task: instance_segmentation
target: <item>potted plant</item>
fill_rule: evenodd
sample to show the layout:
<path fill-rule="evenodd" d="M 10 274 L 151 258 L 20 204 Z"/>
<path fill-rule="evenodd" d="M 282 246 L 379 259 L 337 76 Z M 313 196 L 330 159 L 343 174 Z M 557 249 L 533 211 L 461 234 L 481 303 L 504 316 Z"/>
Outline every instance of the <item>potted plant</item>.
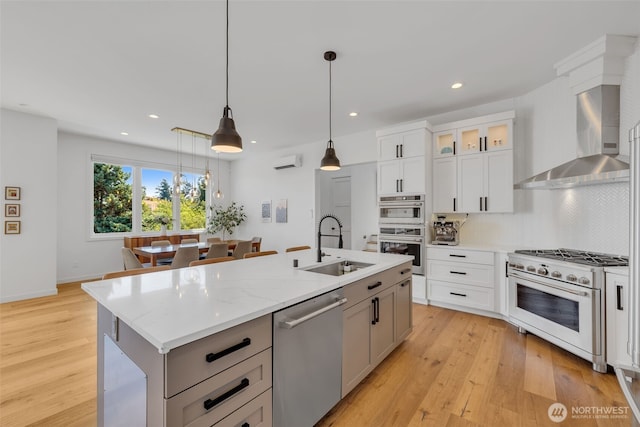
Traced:
<path fill-rule="evenodd" d="M 160 224 L 160 233 L 162 236 L 166 235 L 167 229 L 167 225 L 170 224 L 171 220 L 172 219 L 168 217 L 163 215 L 155 218 L 155 222 L 156 222 Z"/>
<path fill-rule="evenodd" d="M 243 223 L 247 218 L 244 212 L 244 205 L 237 205 L 236 202 L 232 202 L 229 206 L 225 208 L 221 206 L 211 206 L 211 216 L 208 224 L 207 231 L 212 234 L 222 231 L 223 235 L 223 240 L 226 240 L 225 232 L 232 235 L 236 227 Z"/>

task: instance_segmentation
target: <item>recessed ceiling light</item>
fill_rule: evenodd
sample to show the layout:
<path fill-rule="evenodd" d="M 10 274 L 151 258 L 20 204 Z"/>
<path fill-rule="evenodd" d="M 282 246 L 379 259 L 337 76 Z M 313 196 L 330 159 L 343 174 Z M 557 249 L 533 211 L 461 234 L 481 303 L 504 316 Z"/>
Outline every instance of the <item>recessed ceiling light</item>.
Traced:
<path fill-rule="evenodd" d="M 128 136 L 129 135 L 128 132 L 121 132 L 120 134 L 124 136 Z"/>
<path fill-rule="evenodd" d="M 154 114 L 149 114 L 148 117 L 154 119 L 158 119 L 159 117 L 158 115 Z"/>
<path fill-rule="evenodd" d="M 354 117 L 358 116 L 358 113 L 356 112 L 351 112 L 350 111 L 349 116 Z"/>
<path fill-rule="evenodd" d="M 451 85 L 452 90 L 453 89 L 457 89 L 462 87 L 464 85 L 460 82 L 456 82 Z"/>
<path fill-rule="evenodd" d="M 256 144 L 258 142 L 256 140 L 252 140 L 250 141 L 252 144 Z"/>

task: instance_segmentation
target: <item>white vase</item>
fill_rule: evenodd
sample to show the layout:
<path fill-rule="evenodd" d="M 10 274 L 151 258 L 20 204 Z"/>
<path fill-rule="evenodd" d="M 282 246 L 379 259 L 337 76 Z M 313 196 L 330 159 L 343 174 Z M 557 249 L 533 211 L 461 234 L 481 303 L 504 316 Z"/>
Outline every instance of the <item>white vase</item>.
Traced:
<path fill-rule="evenodd" d="M 166 236 L 167 232 L 167 226 L 163 224 L 161 226 L 160 235 L 162 236 Z"/>

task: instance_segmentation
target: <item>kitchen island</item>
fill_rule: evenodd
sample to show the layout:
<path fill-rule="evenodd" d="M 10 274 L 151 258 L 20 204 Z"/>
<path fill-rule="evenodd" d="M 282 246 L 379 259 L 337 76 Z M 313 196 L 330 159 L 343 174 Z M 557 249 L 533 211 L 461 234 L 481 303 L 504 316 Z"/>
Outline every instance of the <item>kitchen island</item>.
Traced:
<path fill-rule="evenodd" d="M 366 298 L 369 292 L 386 292 L 402 283 L 410 302 L 411 257 L 325 248 L 327 255 L 321 264 L 328 264 L 346 259 L 373 265 L 338 276 L 311 272 L 304 269 L 318 265 L 312 250 L 160 272 L 83 284 L 82 288 L 98 301 L 98 424 L 108 426 L 126 418 L 128 425 L 241 425 L 246 416 L 257 419 L 249 425 L 271 425 L 272 333 L 272 313 L 343 287 L 347 298 Z M 392 341 L 381 354 L 385 357 L 406 335 L 411 326 L 410 303 L 399 308 L 400 297 L 393 296 L 393 315 L 402 315 L 402 322 L 391 321 Z M 379 363 L 379 357 L 358 371 L 358 381 Z M 343 353 L 343 363 L 354 366 L 351 360 L 344 361 L 350 354 Z M 370 279 L 374 284 L 359 290 Z M 298 268 L 293 267 L 293 259 L 298 259 Z M 242 377 L 233 387 L 228 384 Z M 400 323 L 405 329 L 395 331 Z"/>

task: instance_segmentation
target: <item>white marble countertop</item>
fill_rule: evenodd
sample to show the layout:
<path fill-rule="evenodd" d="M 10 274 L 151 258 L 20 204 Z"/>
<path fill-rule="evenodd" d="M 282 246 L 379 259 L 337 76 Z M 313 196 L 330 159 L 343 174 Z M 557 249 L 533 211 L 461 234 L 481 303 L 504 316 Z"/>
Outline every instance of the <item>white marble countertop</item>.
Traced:
<path fill-rule="evenodd" d="M 326 264 L 344 259 L 368 263 L 375 265 L 340 276 L 334 276 L 310 272 L 302 269 L 317 265 L 315 249 L 180 269 L 163 271 L 140 275 L 86 283 L 82 283 L 82 289 L 148 341 L 163 354 L 177 347 L 336 289 L 355 281 L 412 260 L 412 256 L 323 248 L 327 255 L 321 264 Z M 298 259 L 299 268 L 293 268 L 293 259 Z"/>

